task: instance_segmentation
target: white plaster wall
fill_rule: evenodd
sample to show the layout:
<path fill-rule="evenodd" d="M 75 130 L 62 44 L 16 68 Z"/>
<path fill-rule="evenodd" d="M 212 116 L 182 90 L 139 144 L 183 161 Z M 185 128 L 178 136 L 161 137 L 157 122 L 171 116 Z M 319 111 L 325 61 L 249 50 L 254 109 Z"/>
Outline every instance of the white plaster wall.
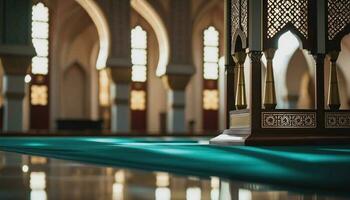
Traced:
<path fill-rule="evenodd" d="M 162 112 L 166 112 L 167 108 L 166 99 L 167 92 L 161 79 L 156 76 L 156 70 L 158 59 L 158 50 L 156 38 L 152 32 L 148 32 L 149 37 L 148 42 L 149 49 L 148 54 L 149 52 L 148 59 L 148 86 L 147 93 L 148 91 L 147 116 L 147 124 L 148 132 L 153 133 L 158 133 L 160 130 L 160 115 Z"/>
<path fill-rule="evenodd" d="M 96 41 L 96 31 L 95 26 L 91 25 L 84 30 L 74 39 L 69 47 L 67 52 L 64 56 L 62 64 L 61 73 L 60 71 L 61 77 L 61 82 L 63 82 L 65 77 L 65 73 L 68 67 L 75 63 L 79 63 L 85 75 L 86 79 L 86 84 L 84 88 L 85 97 L 86 99 L 84 105 L 84 110 L 85 110 L 83 118 L 91 119 L 91 105 L 92 99 L 87 97 L 91 97 L 91 93 L 93 93 L 93 89 L 98 90 L 91 85 L 98 85 L 97 78 L 97 73 L 94 65 L 92 66 L 91 60 L 91 55 L 93 51 L 93 46 Z M 64 109 L 70 108 L 64 105 L 64 102 L 68 102 L 64 98 L 71 98 L 65 94 L 65 88 L 62 88 L 61 93 L 61 102 L 60 106 L 61 110 L 60 117 L 65 118 L 69 118 L 74 117 L 65 114 L 70 112 Z M 98 107 L 97 103 L 94 107 Z M 74 87 L 74 84 L 71 85 Z M 95 94 L 97 93 L 95 90 Z M 73 99 L 70 101 L 74 101 Z"/>
<path fill-rule="evenodd" d="M 350 100 L 350 34 L 343 38 L 341 45 L 341 51 L 338 58 L 337 63 L 340 69 L 343 71 L 344 77 L 346 79 L 347 91 L 347 97 L 349 102 Z"/>
<path fill-rule="evenodd" d="M 62 96 L 62 101 L 61 116 L 66 119 L 81 119 L 87 117 L 87 112 L 86 108 L 87 102 L 88 97 L 86 93 L 87 91 L 87 78 L 86 73 L 82 67 L 77 62 L 72 65 L 64 71 L 62 82 L 63 87 Z"/>
<path fill-rule="evenodd" d="M 91 75 L 90 86 L 90 112 L 90 118 L 94 120 L 96 120 L 100 119 L 99 112 L 99 83 L 98 85 L 99 80 L 98 76 L 98 72 L 96 69 L 96 63 L 99 51 L 99 45 L 98 41 L 95 41 L 91 53 L 89 66 L 90 66 Z"/>

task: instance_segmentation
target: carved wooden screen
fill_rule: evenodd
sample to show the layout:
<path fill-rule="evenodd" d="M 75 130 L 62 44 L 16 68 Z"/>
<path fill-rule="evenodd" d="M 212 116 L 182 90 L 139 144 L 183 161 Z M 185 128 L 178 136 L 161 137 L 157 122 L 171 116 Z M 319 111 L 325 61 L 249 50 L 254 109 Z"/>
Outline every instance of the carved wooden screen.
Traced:
<path fill-rule="evenodd" d="M 242 41 L 239 42 L 244 43 L 240 46 L 243 48 L 247 48 L 247 44 L 248 28 L 248 0 L 232 0 L 231 3 L 231 29 L 233 40 L 232 50 L 231 54 L 234 53 L 237 42 L 237 41 L 236 35 L 240 35 L 239 36 Z"/>
<path fill-rule="evenodd" d="M 327 4 L 328 8 L 328 17 L 327 21 L 328 27 L 327 25 L 328 30 L 327 34 L 328 42 L 328 49 L 331 50 L 340 50 L 340 43 L 341 39 L 350 31 L 349 23 L 350 25 L 350 1 L 348 0 L 328 0 Z"/>
<path fill-rule="evenodd" d="M 309 12 L 310 2 L 309 0 L 264 0 L 264 48 L 277 48 L 277 41 L 280 35 L 281 35 L 288 30 L 299 36 L 302 41 L 305 49 L 309 48 L 310 44 L 309 24 L 310 18 Z"/>

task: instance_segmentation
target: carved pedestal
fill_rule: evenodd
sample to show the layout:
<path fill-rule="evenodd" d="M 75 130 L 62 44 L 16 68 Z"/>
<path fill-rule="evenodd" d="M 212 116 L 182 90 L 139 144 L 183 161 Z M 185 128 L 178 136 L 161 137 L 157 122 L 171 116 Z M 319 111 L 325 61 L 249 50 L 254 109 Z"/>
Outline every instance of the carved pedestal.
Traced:
<path fill-rule="evenodd" d="M 336 144 L 345 144 L 350 142 L 349 127 L 350 129 L 350 111 L 339 111 L 335 112 L 329 111 L 325 111 L 325 120 L 322 122 L 318 122 L 317 114 L 317 110 L 285 110 L 263 111 L 261 113 L 261 121 L 258 125 L 260 129 L 252 129 L 251 114 L 249 110 L 245 110 L 241 111 L 232 111 L 230 114 L 230 128 L 224 131 L 218 136 L 209 141 L 213 144 L 228 145 L 311 145 Z M 320 128 L 317 124 L 322 124 Z"/>

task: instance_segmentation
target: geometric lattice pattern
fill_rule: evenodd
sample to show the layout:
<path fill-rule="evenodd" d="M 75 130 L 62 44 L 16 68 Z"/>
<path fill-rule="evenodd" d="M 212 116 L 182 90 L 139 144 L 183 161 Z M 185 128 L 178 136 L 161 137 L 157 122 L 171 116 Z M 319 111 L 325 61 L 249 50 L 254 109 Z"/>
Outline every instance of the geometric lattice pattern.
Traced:
<path fill-rule="evenodd" d="M 232 0 L 231 5 L 232 6 L 231 11 L 231 17 L 232 29 L 232 33 L 237 29 L 239 28 L 240 18 L 239 20 L 240 16 L 240 5 L 239 0 Z"/>
<path fill-rule="evenodd" d="M 241 4 L 240 8 L 241 6 L 240 22 L 242 31 L 244 32 L 247 37 L 248 35 L 248 0 L 241 0 L 241 2 L 240 6 Z"/>
<path fill-rule="evenodd" d="M 316 113 L 314 112 L 306 112 L 302 113 L 298 112 L 284 112 L 286 113 L 278 112 L 262 112 L 262 128 L 316 128 Z"/>
<path fill-rule="evenodd" d="M 267 6 L 267 15 L 268 13 L 267 20 L 268 20 L 267 27 L 267 38 L 271 38 L 274 36 L 289 23 L 292 23 L 307 40 L 308 36 L 308 0 L 267 0 L 268 5 Z"/>
<path fill-rule="evenodd" d="M 248 34 L 248 0 L 232 0 L 231 5 L 231 13 L 232 33 L 236 31 L 237 29 L 241 29 L 244 33 L 246 37 Z"/>
<path fill-rule="evenodd" d="M 328 38 L 329 40 L 333 40 L 339 32 L 341 32 L 346 26 L 346 25 L 350 23 L 350 1 L 348 0 L 328 0 Z"/>
<path fill-rule="evenodd" d="M 325 118 L 326 129 L 327 128 L 350 128 L 350 112 L 327 112 Z"/>

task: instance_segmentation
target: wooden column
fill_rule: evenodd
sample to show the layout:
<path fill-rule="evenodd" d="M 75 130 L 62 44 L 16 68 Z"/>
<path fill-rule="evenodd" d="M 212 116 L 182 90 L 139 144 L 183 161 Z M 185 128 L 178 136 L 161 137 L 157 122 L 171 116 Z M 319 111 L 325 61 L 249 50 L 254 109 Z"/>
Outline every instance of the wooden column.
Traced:
<path fill-rule="evenodd" d="M 235 110 L 235 102 L 234 71 L 234 67 L 235 65 L 233 59 L 231 55 L 232 37 L 232 26 L 231 11 L 232 9 L 231 0 L 225 0 L 225 51 L 225 55 L 226 87 L 226 128 L 230 128 L 230 111 Z"/>
<path fill-rule="evenodd" d="M 329 86 L 328 93 L 328 99 L 327 103 L 330 109 L 333 110 L 339 110 L 340 106 L 341 106 L 340 99 L 338 83 L 337 70 L 337 66 L 336 62 L 338 58 L 339 54 L 339 52 L 335 51 L 331 51 L 333 52 L 329 53 L 330 59 L 330 66 L 329 83 L 328 88 Z"/>
<path fill-rule="evenodd" d="M 275 53 L 275 49 L 267 49 L 264 53 L 267 61 L 267 65 L 265 82 L 265 86 L 264 105 L 265 109 L 272 110 L 276 108 L 277 104 L 276 97 L 275 84 L 274 79 L 273 64 L 273 60 Z"/>
<path fill-rule="evenodd" d="M 250 87 L 250 91 L 251 96 L 250 101 L 251 101 L 250 105 L 251 115 L 251 128 L 253 133 L 261 128 L 261 120 L 262 98 L 262 67 L 261 63 L 262 51 L 263 47 L 262 46 L 263 42 L 262 38 L 263 34 L 262 29 L 263 31 L 263 25 L 262 21 L 263 17 L 263 1 L 259 0 L 249 0 L 249 33 L 248 37 L 249 45 L 249 50 L 250 50 L 249 54 L 251 61 L 251 76 L 249 81 L 251 82 Z"/>
<path fill-rule="evenodd" d="M 262 52 L 260 51 L 250 51 L 249 55 L 251 59 L 251 71 L 252 69 L 251 76 L 251 80 L 254 80 L 254 84 L 250 84 L 251 88 L 249 89 L 253 92 L 251 92 L 251 117 L 252 119 L 251 124 L 252 132 L 261 128 L 261 114 L 260 110 L 262 109 L 262 83 L 261 62 Z"/>
<path fill-rule="evenodd" d="M 324 128 L 325 116 L 324 112 L 325 110 L 325 102 L 324 83 L 325 78 L 324 75 L 324 66 L 325 54 L 315 54 L 314 57 L 316 64 L 316 96 L 315 94 L 316 100 L 316 106 L 318 119 L 317 122 L 317 127 L 320 128 Z"/>
<path fill-rule="evenodd" d="M 325 87 L 325 83 L 324 64 L 326 49 L 326 22 L 325 24 L 326 18 L 326 0 L 318 0 L 316 5 L 317 11 L 314 16 L 317 20 L 317 25 L 313 25 L 317 28 L 317 34 L 316 47 L 316 53 L 314 57 L 316 64 L 316 93 L 315 97 L 316 101 L 317 117 L 317 128 L 321 129 L 326 127 L 325 126 Z"/>
<path fill-rule="evenodd" d="M 244 68 L 244 64 L 246 57 L 246 53 L 243 51 L 239 51 L 241 52 L 236 52 L 233 56 L 235 62 L 238 69 L 236 92 L 235 99 L 235 106 L 237 110 L 245 109 L 247 108 L 246 91 L 245 87 L 246 87 L 245 81 Z"/>

